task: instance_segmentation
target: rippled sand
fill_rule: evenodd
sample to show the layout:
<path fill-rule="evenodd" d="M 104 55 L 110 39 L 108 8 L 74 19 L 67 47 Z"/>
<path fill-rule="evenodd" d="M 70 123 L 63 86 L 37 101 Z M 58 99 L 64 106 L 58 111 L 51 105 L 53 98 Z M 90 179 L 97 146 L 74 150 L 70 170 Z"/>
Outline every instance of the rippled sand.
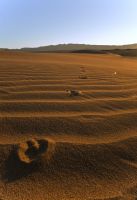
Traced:
<path fill-rule="evenodd" d="M 32 53 L 10 52 L 0 52 L 0 199 L 5 200 L 97 200 L 105 199 L 118 200 L 137 200 L 137 60 L 113 55 L 97 55 Z"/>

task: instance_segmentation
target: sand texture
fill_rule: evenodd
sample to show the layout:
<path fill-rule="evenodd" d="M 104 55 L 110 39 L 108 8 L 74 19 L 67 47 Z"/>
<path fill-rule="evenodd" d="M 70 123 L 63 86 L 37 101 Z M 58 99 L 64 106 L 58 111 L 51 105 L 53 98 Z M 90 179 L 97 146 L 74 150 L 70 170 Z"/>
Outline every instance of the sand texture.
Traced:
<path fill-rule="evenodd" d="M 45 53 L 34 53 L 12 52 L 0 52 L 0 200 L 137 200 L 137 59 L 129 58 L 113 55 L 102 55 Z"/>

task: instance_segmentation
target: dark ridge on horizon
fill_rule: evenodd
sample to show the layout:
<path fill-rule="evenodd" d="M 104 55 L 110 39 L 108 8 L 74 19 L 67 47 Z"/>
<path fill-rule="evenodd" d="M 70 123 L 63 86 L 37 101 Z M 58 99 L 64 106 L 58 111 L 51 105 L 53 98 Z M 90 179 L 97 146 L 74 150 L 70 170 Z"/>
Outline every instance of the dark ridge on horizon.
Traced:
<path fill-rule="evenodd" d="M 119 45 L 97 45 L 79 44 L 60 44 L 56 45 L 53 45 L 36 47 L 32 48 L 27 47 L 18 49 L 12 49 L 4 48 L 0 48 L 0 51 L 18 51 L 27 52 L 44 53 L 73 53 L 98 54 L 108 54 L 110 53 L 119 55 L 124 56 L 137 57 L 137 44 Z"/>
<path fill-rule="evenodd" d="M 109 53 L 118 55 L 122 56 L 137 57 L 137 49 L 113 49 L 111 50 L 81 50 L 73 51 L 70 53 L 75 53 L 90 54 L 111 54 Z"/>
<path fill-rule="evenodd" d="M 36 47 L 32 48 L 28 47 L 22 48 L 19 50 L 28 51 L 50 51 L 48 52 L 53 51 L 67 51 L 84 50 L 106 50 L 123 49 L 137 49 L 137 44 L 133 44 L 121 45 L 97 45 L 81 44 L 59 44 L 57 45 L 52 45 Z"/>
<path fill-rule="evenodd" d="M 83 44 L 71 43 L 67 43 L 69 44 L 64 44 L 50 45 L 35 47 L 31 47 L 15 48 L 16 49 L 12 48 L 0 48 L 0 50 L 17 50 L 30 51 L 28 50 L 35 51 L 57 51 L 72 50 L 72 51 L 75 50 L 103 50 L 120 49 L 137 49 L 137 43 L 132 44 L 116 45 L 99 45 Z"/>

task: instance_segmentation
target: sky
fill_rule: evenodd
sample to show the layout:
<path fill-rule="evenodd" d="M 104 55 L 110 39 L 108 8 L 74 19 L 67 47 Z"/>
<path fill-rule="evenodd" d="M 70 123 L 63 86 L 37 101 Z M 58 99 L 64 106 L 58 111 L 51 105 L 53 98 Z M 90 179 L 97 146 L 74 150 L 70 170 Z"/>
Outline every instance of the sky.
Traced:
<path fill-rule="evenodd" d="M 0 48 L 12 48 L 31 47 L 44 46 L 52 44 L 76 43 L 95 44 L 128 44 L 137 43 L 137 0 L 0 0 Z"/>

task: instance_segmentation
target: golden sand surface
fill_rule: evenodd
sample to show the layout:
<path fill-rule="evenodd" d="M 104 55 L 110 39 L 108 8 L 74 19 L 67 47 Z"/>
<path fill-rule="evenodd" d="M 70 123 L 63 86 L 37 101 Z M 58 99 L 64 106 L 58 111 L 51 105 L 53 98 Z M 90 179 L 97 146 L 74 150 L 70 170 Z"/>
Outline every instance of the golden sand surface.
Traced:
<path fill-rule="evenodd" d="M 114 55 L 69 54 L 57 53 L 34 53 L 12 52 L 0 52 L 0 199 L 3 200 L 137 200 L 137 60 L 132 58 L 127 58 Z"/>

